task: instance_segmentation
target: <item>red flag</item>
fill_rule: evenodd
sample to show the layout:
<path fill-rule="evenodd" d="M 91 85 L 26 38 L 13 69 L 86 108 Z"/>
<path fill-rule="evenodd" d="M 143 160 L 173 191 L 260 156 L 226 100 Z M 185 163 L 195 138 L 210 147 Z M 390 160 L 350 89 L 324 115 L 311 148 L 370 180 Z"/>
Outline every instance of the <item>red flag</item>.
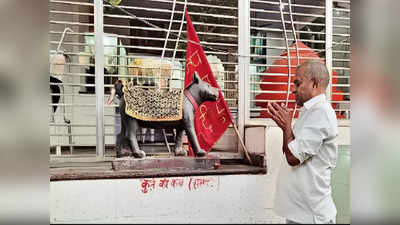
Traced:
<path fill-rule="evenodd" d="M 219 94 L 218 100 L 214 102 L 207 101 L 200 105 L 195 114 L 195 120 L 194 122 L 196 134 L 201 148 L 208 153 L 216 141 L 221 137 L 228 127 L 232 120 L 232 115 L 220 89 L 219 88 L 206 57 L 187 11 L 186 9 L 185 13 L 187 25 L 187 35 L 188 39 L 186 51 L 185 80 L 185 88 L 192 83 L 193 73 L 197 72 L 199 76 L 203 81 L 207 82 L 212 86 L 218 88 Z M 194 156 L 192 149 L 189 144 L 189 155 Z"/>

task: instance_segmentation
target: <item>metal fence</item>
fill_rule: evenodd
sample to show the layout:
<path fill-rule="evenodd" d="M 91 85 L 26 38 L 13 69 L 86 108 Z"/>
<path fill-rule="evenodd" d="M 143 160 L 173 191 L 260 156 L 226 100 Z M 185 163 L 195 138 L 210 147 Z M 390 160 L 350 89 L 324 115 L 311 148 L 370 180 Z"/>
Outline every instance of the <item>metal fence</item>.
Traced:
<path fill-rule="evenodd" d="M 269 116 L 266 110 L 267 103 L 273 101 L 285 103 L 291 108 L 295 109 L 294 95 L 289 95 L 290 91 L 288 80 L 292 86 L 295 74 L 295 66 L 309 59 L 319 59 L 325 62 L 331 74 L 332 78 L 327 92 L 327 96 L 331 102 L 339 119 L 349 119 L 350 91 L 349 73 L 350 51 L 350 1 L 294 1 L 272 0 L 268 1 L 250 0 L 250 35 L 249 43 L 250 52 L 249 77 L 246 81 L 247 95 L 250 101 L 247 108 L 249 113 L 245 120 L 250 122 L 268 120 Z"/>

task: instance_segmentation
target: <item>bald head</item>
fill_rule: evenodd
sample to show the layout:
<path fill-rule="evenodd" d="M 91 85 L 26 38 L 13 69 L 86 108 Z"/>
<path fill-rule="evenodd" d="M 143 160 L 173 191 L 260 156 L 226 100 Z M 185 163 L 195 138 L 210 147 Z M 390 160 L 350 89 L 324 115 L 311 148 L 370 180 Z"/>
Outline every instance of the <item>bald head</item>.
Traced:
<path fill-rule="evenodd" d="M 297 67 L 297 71 L 301 71 L 308 79 L 313 80 L 319 84 L 319 85 L 325 89 L 326 89 L 329 83 L 330 77 L 329 78 L 329 73 L 325 64 L 318 60 L 309 60 L 302 64 Z"/>

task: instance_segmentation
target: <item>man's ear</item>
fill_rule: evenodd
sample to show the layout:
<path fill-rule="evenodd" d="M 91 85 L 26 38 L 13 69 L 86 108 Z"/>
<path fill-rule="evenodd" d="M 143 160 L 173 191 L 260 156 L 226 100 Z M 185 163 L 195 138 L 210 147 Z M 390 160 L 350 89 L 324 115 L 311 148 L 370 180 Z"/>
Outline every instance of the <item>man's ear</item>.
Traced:
<path fill-rule="evenodd" d="M 194 72 L 193 77 L 193 83 L 199 83 L 200 78 L 197 73 L 198 72 Z"/>
<path fill-rule="evenodd" d="M 312 78 L 311 79 L 312 83 L 313 81 L 313 87 L 318 88 L 319 87 L 319 83 L 317 79 L 314 77 Z"/>

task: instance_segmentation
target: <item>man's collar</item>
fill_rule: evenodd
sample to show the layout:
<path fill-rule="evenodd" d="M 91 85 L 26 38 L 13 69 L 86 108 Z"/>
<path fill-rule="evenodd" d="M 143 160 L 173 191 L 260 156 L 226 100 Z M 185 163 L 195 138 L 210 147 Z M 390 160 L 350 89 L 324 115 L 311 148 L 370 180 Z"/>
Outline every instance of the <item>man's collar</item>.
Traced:
<path fill-rule="evenodd" d="M 303 104 L 303 105 L 307 110 L 309 109 L 316 104 L 320 102 L 325 102 L 326 100 L 326 96 L 325 94 L 321 94 L 319 95 L 318 95 L 310 99 Z"/>

